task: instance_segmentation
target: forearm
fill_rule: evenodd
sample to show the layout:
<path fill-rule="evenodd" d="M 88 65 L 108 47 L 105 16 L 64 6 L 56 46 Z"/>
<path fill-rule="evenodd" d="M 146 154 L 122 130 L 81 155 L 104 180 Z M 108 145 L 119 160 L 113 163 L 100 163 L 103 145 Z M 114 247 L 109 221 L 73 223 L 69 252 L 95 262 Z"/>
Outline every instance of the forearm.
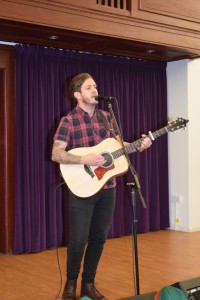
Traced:
<path fill-rule="evenodd" d="M 55 162 L 62 164 L 80 164 L 81 162 L 81 156 L 75 155 L 68 152 L 64 149 L 59 147 L 59 144 L 55 143 L 54 147 L 53 145 L 52 156 L 52 160 Z"/>
<path fill-rule="evenodd" d="M 64 150 L 62 150 L 56 151 L 56 150 L 52 152 L 52 160 L 55 162 L 57 162 L 61 164 L 80 164 L 81 162 L 81 157 L 76 155 L 71 154 L 68 152 Z"/>

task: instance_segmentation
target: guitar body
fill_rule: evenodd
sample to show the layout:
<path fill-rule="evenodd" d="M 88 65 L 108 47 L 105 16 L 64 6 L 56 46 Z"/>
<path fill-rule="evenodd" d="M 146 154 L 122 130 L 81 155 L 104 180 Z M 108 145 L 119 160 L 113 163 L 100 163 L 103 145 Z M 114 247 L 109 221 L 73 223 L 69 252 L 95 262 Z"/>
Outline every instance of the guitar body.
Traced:
<path fill-rule="evenodd" d="M 92 153 L 102 154 L 107 161 L 103 166 L 87 166 L 80 164 L 60 164 L 60 169 L 63 177 L 66 183 L 69 188 L 76 196 L 84 198 L 89 197 L 95 194 L 100 190 L 101 190 L 107 181 L 112 178 L 123 174 L 127 172 L 128 168 L 128 163 L 124 155 L 114 159 L 111 153 L 122 148 L 119 142 L 113 138 L 107 138 L 99 144 L 95 146 L 91 147 L 87 147 L 77 148 L 70 150 L 69 153 L 76 155 L 86 155 Z"/>

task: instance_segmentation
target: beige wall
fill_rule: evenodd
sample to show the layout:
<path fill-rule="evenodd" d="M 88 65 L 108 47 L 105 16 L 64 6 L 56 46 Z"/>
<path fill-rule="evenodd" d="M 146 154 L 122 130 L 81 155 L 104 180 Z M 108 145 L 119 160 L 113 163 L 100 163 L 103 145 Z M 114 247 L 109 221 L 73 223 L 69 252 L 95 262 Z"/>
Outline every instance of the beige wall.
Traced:
<path fill-rule="evenodd" d="M 200 82 L 199 78 L 200 70 L 200 59 L 195 60 L 180 60 L 182 61 L 168 63 L 167 69 L 168 103 L 168 115 L 171 117 L 182 117 L 190 120 L 189 121 L 186 131 L 181 131 L 174 135 L 169 135 L 169 178 L 170 186 L 169 190 L 170 198 L 170 210 L 171 228 L 183 231 L 200 231 L 200 220 L 199 216 L 200 206 L 200 185 L 199 181 L 200 175 L 200 155 L 199 123 L 200 99 Z M 176 218 L 180 221 L 175 223 Z"/>

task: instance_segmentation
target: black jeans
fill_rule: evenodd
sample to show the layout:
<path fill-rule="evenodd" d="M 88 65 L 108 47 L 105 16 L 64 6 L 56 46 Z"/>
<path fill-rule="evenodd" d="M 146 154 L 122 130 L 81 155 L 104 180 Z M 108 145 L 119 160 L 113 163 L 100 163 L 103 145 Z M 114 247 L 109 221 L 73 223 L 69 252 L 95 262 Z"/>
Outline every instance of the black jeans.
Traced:
<path fill-rule="evenodd" d="M 74 280 L 78 278 L 78 276 L 86 244 L 87 244 L 85 253 L 82 277 L 82 282 L 87 283 L 94 282 L 94 280 L 98 264 L 108 233 L 115 205 L 116 192 L 114 188 L 102 190 L 94 196 L 87 198 L 80 198 L 70 193 L 69 205 L 70 225 L 70 239 L 67 250 L 67 275 L 68 279 Z"/>

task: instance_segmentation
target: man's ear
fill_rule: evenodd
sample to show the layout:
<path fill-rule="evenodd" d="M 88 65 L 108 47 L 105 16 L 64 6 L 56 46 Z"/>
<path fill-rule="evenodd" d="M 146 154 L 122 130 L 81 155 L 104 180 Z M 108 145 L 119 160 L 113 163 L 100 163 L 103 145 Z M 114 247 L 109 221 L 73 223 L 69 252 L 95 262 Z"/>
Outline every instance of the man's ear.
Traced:
<path fill-rule="evenodd" d="M 77 100 L 81 100 L 81 96 L 80 92 L 74 92 L 74 96 Z"/>

